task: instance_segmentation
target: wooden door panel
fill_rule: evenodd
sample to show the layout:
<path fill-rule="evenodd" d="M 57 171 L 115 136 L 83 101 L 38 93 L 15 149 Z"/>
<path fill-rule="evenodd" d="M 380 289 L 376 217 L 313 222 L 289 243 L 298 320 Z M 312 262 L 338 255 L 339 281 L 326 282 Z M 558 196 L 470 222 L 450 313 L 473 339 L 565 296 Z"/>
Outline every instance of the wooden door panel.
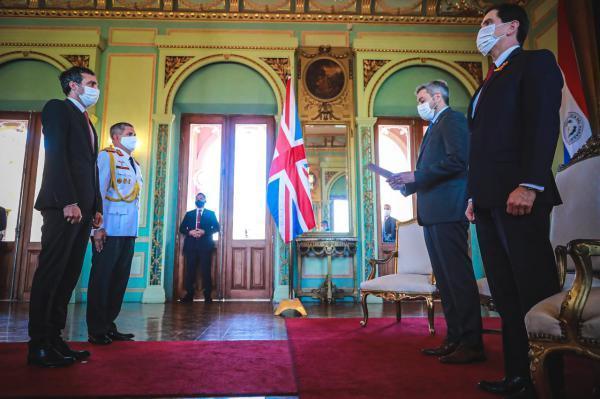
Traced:
<path fill-rule="evenodd" d="M 22 300 L 29 301 L 33 279 L 36 270 L 38 266 L 40 251 L 41 253 L 41 243 L 31 243 L 28 247 L 26 255 L 25 269 L 23 274 L 22 285 Z"/>
<path fill-rule="evenodd" d="M 16 247 L 14 242 L 0 242 L 0 300 L 10 299 L 10 291 L 12 283 L 13 269 L 16 252 Z"/>
<path fill-rule="evenodd" d="M 248 289 L 247 281 L 246 252 L 246 248 L 232 248 L 232 254 L 231 258 L 232 268 L 231 289 L 238 290 Z"/>
<path fill-rule="evenodd" d="M 255 290 L 263 290 L 266 288 L 265 269 L 265 247 L 260 247 L 258 248 L 250 248 L 251 254 L 251 263 L 250 267 L 251 273 L 251 284 L 250 289 Z"/>

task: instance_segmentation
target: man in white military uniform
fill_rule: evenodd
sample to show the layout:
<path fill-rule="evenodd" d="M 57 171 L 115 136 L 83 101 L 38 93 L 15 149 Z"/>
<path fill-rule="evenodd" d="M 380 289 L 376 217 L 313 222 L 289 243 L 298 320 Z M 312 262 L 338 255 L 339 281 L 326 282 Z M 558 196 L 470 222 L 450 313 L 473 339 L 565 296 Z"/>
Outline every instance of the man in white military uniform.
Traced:
<path fill-rule="evenodd" d="M 110 134 L 113 145 L 101 151 L 98 156 L 99 183 L 103 204 L 104 221 L 101 227 L 93 231 L 92 266 L 88 287 L 87 318 L 89 342 L 93 344 L 104 345 L 110 344 L 113 340 L 131 340 L 134 335 L 118 332 L 115 321 L 120 311 L 129 277 L 134 250 L 135 241 L 138 231 L 139 207 L 139 197 L 143 182 L 140 166 L 131 155 L 137 144 L 136 134 L 132 125 L 121 121 L 110 128 Z"/>

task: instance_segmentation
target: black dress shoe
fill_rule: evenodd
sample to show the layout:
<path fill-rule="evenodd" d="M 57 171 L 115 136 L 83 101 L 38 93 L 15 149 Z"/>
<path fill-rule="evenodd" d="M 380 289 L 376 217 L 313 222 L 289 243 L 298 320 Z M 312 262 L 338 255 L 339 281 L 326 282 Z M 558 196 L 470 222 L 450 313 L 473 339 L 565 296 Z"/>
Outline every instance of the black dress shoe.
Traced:
<path fill-rule="evenodd" d="M 439 347 L 422 349 L 422 353 L 426 355 L 433 356 L 443 356 L 448 355 L 454 351 L 459 345 L 457 342 L 452 342 L 444 341 Z"/>
<path fill-rule="evenodd" d="M 461 344 L 451 353 L 445 356 L 440 357 L 440 362 L 444 364 L 467 364 L 485 361 L 486 357 L 482 346 L 469 346 Z"/>
<path fill-rule="evenodd" d="M 90 352 L 85 350 L 75 350 L 71 349 L 65 341 L 61 337 L 57 337 L 52 340 L 52 345 L 55 350 L 65 357 L 71 357 L 77 360 L 84 360 L 90 356 Z"/>
<path fill-rule="evenodd" d="M 109 331 L 107 335 L 110 340 L 115 341 L 132 341 L 133 335 L 134 334 L 124 334 L 117 331 Z"/>
<path fill-rule="evenodd" d="M 88 339 L 88 343 L 89 342 L 95 345 L 108 345 L 112 343 L 112 339 L 107 335 L 103 335 L 89 335 Z"/>
<path fill-rule="evenodd" d="M 112 330 L 110 330 L 108 335 L 109 335 L 110 338 L 110 334 L 114 333 L 121 336 L 125 338 L 133 339 L 135 336 L 134 334 L 130 333 L 124 333 L 117 331 L 119 330 L 114 329 Z"/>
<path fill-rule="evenodd" d="M 30 365 L 36 365 L 42 367 L 48 368 L 63 367 L 71 365 L 75 362 L 75 358 L 67 356 L 64 356 L 60 353 L 51 345 L 30 345 L 28 354 L 27 363 Z"/>
<path fill-rule="evenodd" d="M 193 302 L 193 296 L 187 295 L 178 300 L 178 302 L 183 303 L 189 303 Z"/>
<path fill-rule="evenodd" d="M 210 297 L 205 297 L 205 303 L 212 303 L 213 301 L 214 300 Z"/>
<path fill-rule="evenodd" d="M 487 392 L 506 395 L 518 392 L 526 386 L 531 384 L 529 378 L 519 377 L 515 377 L 509 378 L 505 377 L 504 379 L 495 381 L 487 381 L 483 380 L 478 383 L 478 387 L 483 390 Z"/>

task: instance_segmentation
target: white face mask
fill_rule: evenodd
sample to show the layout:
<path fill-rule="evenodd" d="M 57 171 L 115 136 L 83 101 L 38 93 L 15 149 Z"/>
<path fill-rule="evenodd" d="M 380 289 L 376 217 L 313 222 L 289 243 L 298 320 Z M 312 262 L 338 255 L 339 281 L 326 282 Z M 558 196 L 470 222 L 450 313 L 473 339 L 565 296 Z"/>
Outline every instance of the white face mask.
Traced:
<path fill-rule="evenodd" d="M 387 218 L 391 215 L 391 210 L 384 210 L 384 217 Z"/>
<path fill-rule="evenodd" d="M 84 90 L 83 94 L 79 95 L 80 100 L 86 109 L 94 105 L 98 100 L 100 93 L 98 89 L 87 86 L 83 86 Z"/>
<path fill-rule="evenodd" d="M 121 143 L 125 148 L 131 152 L 135 150 L 137 143 L 137 137 L 135 136 L 125 136 L 121 138 Z"/>
<path fill-rule="evenodd" d="M 431 121 L 433 118 L 435 114 L 435 109 L 431 108 L 428 102 L 424 102 L 424 103 L 418 105 L 417 110 L 419 115 L 423 120 L 427 121 Z"/>
<path fill-rule="evenodd" d="M 483 54 L 481 55 L 487 56 L 500 39 L 507 35 L 505 34 L 498 36 L 494 35 L 496 28 L 506 24 L 509 22 L 498 25 L 492 24 L 481 28 L 478 33 L 476 42 L 478 50 Z"/>

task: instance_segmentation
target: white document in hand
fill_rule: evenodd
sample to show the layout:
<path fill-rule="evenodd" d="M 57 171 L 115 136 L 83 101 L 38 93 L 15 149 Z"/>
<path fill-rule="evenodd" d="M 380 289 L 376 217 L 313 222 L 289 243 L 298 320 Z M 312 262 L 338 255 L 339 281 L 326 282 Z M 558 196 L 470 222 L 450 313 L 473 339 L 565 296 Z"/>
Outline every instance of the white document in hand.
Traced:
<path fill-rule="evenodd" d="M 394 173 L 379 166 L 372 163 L 369 163 L 367 166 L 369 170 L 387 179 L 388 179 L 395 174 Z"/>

